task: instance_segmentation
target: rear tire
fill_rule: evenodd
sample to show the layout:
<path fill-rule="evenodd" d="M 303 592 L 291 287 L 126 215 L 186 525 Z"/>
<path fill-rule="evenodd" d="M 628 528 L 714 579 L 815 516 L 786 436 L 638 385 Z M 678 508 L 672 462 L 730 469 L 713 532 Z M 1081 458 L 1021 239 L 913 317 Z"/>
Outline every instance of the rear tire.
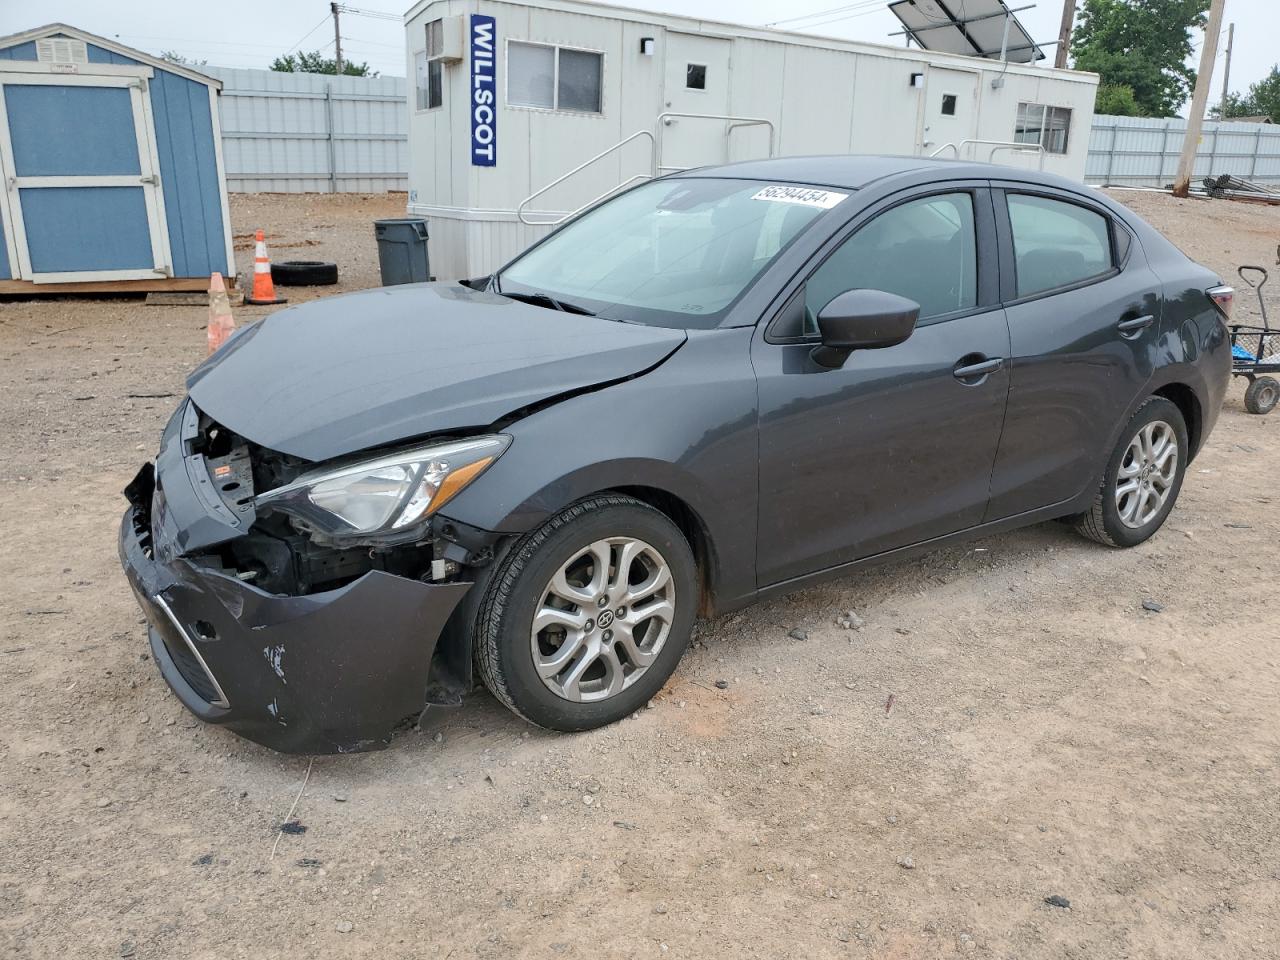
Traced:
<path fill-rule="evenodd" d="M 1127 425 L 1109 459 L 1091 509 L 1075 518 L 1076 531 L 1097 542 L 1111 547 L 1133 547 L 1150 538 L 1162 525 L 1176 502 L 1184 477 L 1190 450 L 1185 420 L 1175 404 L 1161 397 L 1151 397 L 1140 406 Z"/>
<path fill-rule="evenodd" d="M 1245 407 L 1250 414 L 1265 415 L 1275 408 L 1280 399 L 1280 381 L 1271 377 L 1261 377 L 1252 381 L 1246 391 L 1245 398 Z"/>
<path fill-rule="evenodd" d="M 476 668 L 487 688 L 511 710 L 534 724 L 558 731 L 582 731 L 616 722 L 646 704 L 669 679 L 688 645 L 698 602 L 698 577 L 692 550 L 677 526 L 661 512 L 631 497 L 607 493 L 577 502 L 516 542 L 501 560 L 478 610 L 474 642 Z"/>

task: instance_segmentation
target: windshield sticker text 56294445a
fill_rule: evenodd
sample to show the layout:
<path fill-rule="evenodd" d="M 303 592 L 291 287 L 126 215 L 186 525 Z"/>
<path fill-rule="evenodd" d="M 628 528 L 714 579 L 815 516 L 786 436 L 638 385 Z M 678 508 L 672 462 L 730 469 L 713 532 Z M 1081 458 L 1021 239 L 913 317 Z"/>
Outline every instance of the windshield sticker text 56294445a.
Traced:
<path fill-rule="evenodd" d="M 760 200 L 807 205 L 824 209 L 830 209 L 846 198 L 849 194 L 840 192 L 793 186 L 773 185 L 762 189 L 751 197 L 755 200 Z"/>

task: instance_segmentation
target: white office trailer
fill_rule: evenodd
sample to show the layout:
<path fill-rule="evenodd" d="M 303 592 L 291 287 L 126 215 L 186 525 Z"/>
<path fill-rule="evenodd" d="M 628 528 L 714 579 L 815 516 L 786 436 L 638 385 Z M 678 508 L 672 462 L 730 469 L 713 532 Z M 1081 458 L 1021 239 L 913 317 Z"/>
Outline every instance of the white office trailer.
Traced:
<path fill-rule="evenodd" d="M 679 169 L 771 156 L 835 153 L 937 155 L 1038 167 L 1080 180 L 1084 175 L 1097 75 L 993 59 L 842 40 L 628 9 L 578 0 L 433 0 L 417 4 L 405 15 L 409 77 L 409 214 L 428 217 L 433 274 L 444 280 L 483 275 L 496 269 L 574 211 L 626 185 Z"/>

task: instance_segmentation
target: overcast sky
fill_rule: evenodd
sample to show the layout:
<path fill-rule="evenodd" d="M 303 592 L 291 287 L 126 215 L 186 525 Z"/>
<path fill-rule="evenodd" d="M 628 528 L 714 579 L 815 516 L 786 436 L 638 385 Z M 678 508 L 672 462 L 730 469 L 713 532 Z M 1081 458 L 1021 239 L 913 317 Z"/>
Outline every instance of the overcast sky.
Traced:
<path fill-rule="evenodd" d="M 240 67 L 267 67 L 275 55 L 292 50 L 321 48 L 332 56 L 333 33 L 327 0 L 191 0 L 0 0 L 0 35 L 19 31 L 57 20 L 152 53 L 170 49 L 211 64 Z M 901 44 L 903 39 L 887 36 L 901 27 L 884 2 L 843 0 L 637 0 L 621 5 L 656 10 L 677 10 L 685 15 L 760 25 L 786 20 L 786 28 L 870 42 Z M 1242 90 L 1265 75 L 1280 56 L 1280 4 L 1275 0 L 1227 0 L 1224 24 L 1233 20 L 1236 26 L 1231 89 Z M 343 15 L 344 54 L 387 75 L 404 75 L 404 33 L 399 20 Z M 1035 9 L 1017 14 L 1036 41 L 1047 42 L 1056 39 L 1062 9 L 1059 0 L 1038 0 Z M 409 7 L 405 0 L 356 0 L 350 6 L 399 16 Z M 1220 44 L 1211 104 L 1221 95 L 1225 36 Z M 1019 0 L 1009 5 L 1022 6 L 1036 0 Z M 799 20 L 800 14 L 817 14 Z"/>

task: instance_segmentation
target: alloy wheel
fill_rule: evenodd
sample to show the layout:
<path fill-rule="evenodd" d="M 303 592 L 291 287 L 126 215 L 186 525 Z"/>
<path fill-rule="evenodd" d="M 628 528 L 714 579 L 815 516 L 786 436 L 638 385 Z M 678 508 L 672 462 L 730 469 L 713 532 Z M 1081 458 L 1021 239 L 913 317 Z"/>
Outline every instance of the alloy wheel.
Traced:
<path fill-rule="evenodd" d="M 621 537 L 597 540 L 574 555 L 555 574 L 545 588 L 531 626 L 530 641 L 535 668 L 543 683 L 557 696 L 573 702 L 597 702 L 614 696 L 633 684 L 655 660 L 669 636 L 675 613 L 675 586 L 667 562 L 655 548 L 639 539 Z"/>
<path fill-rule="evenodd" d="M 1115 502 L 1120 520 L 1127 527 L 1134 529 L 1142 528 L 1160 514 L 1173 488 L 1178 468 L 1178 440 L 1173 427 L 1165 421 L 1157 420 L 1143 426 L 1133 438 L 1120 464 L 1115 487 Z"/>

